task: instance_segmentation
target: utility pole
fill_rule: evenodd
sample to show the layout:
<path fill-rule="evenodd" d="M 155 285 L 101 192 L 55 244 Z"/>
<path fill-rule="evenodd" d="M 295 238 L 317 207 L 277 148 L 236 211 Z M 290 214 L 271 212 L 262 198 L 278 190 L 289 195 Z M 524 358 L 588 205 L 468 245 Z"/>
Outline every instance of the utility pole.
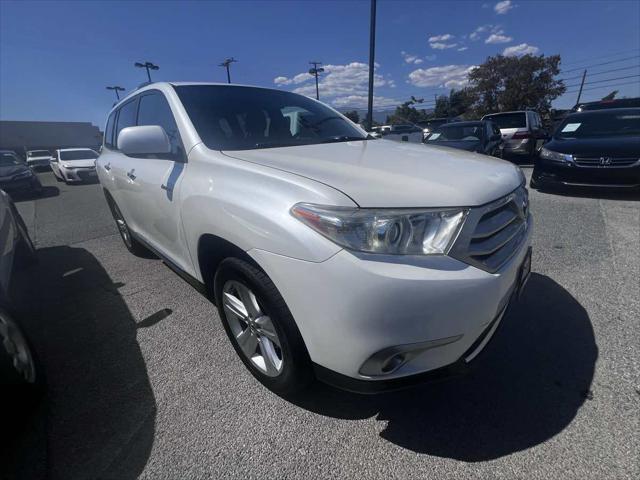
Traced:
<path fill-rule="evenodd" d="M 148 82 L 150 83 L 152 82 L 150 74 L 150 70 L 155 70 L 153 71 L 159 70 L 159 66 L 156 65 L 151 62 L 146 61 L 143 63 L 139 62 L 135 62 L 134 66 L 140 68 L 145 68 L 148 78 Z"/>
<path fill-rule="evenodd" d="M 229 85 L 231 83 L 230 72 L 230 67 L 231 63 L 234 63 L 238 61 L 233 57 L 231 57 L 226 59 L 221 63 L 218 66 L 226 68 L 227 77 Z"/>
<path fill-rule="evenodd" d="M 113 90 L 115 93 L 118 101 L 120 99 L 119 95 L 119 91 L 125 91 L 125 88 L 118 86 L 107 86 L 106 89 L 109 90 Z"/>
<path fill-rule="evenodd" d="M 317 66 L 322 64 L 322 62 L 312 61 L 308 63 L 310 63 L 314 67 L 310 69 L 308 73 L 313 76 L 315 77 L 316 93 L 316 99 L 319 100 L 319 94 L 318 77 L 320 73 L 324 72 L 324 68 Z"/>
<path fill-rule="evenodd" d="M 585 69 L 583 73 L 579 91 L 576 103 L 576 107 L 579 104 L 583 87 L 585 81 L 587 70 Z"/>
<path fill-rule="evenodd" d="M 373 114 L 373 97 L 374 77 L 375 55 L 375 37 L 376 15 L 376 0 L 371 0 L 370 27 L 369 65 L 369 74 L 368 97 L 368 129 L 372 130 Z"/>

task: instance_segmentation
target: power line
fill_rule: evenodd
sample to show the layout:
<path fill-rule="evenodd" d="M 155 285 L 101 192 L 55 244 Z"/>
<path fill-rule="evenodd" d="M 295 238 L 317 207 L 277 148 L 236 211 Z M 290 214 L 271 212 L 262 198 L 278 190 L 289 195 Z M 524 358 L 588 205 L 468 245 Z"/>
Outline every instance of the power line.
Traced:
<path fill-rule="evenodd" d="M 631 75 L 619 77 L 610 78 L 606 79 L 589 82 L 586 82 L 585 85 L 589 85 L 598 83 L 602 83 L 610 81 L 620 80 L 624 79 L 640 77 L 640 73 L 635 75 Z M 568 85 L 565 87 L 570 88 L 575 87 L 581 85 L 579 84 L 574 84 L 572 85 Z"/>
<path fill-rule="evenodd" d="M 624 82 L 605 85 L 603 85 L 596 87 L 587 88 L 583 89 L 583 91 L 587 91 L 605 88 L 612 87 L 628 85 L 634 84 L 639 86 L 638 82 L 634 81 L 630 81 L 628 82 Z M 571 91 L 567 91 L 563 94 L 575 93 L 579 92 L 577 91 L 579 90 L 575 90 Z"/>
<path fill-rule="evenodd" d="M 588 68 L 602 65 L 606 65 L 619 62 L 637 58 L 640 58 L 640 55 L 635 55 L 635 56 L 623 58 L 623 59 L 614 60 L 606 62 L 579 67 L 567 70 L 563 70 L 564 73 L 581 70 Z"/>
<path fill-rule="evenodd" d="M 637 52 L 640 48 L 633 48 L 635 49 L 620 51 L 613 53 L 607 54 L 589 58 L 583 58 L 585 59 L 569 62 L 564 64 L 564 66 L 569 66 L 600 59 L 613 57 L 624 54 L 633 52 Z"/>
<path fill-rule="evenodd" d="M 636 65 L 634 65 L 626 67 L 619 68 L 606 70 L 592 73 L 588 73 L 589 76 L 593 76 L 600 75 L 613 72 L 627 70 L 636 68 L 640 68 L 640 64 Z M 582 74 L 571 77 L 567 77 L 558 79 L 559 80 L 564 80 L 562 81 L 574 79 L 583 77 L 582 76 Z"/>

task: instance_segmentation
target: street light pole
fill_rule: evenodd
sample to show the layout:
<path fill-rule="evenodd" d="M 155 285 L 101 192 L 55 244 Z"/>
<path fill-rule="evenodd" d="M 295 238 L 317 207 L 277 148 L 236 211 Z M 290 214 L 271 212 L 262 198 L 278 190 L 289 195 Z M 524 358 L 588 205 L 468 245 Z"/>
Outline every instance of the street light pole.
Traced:
<path fill-rule="evenodd" d="M 316 93 L 316 99 L 319 100 L 319 90 L 318 77 L 320 73 L 324 72 L 324 68 L 317 66 L 322 64 L 322 62 L 313 61 L 309 62 L 314 67 L 309 70 L 309 74 L 315 77 Z"/>
<path fill-rule="evenodd" d="M 376 15 L 376 0 L 371 0 L 370 29 L 369 63 L 369 74 L 368 97 L 368 107 L 367 111 L 368 119 L 368 129 L 371 130 L 373 121 L 372 117 L 373 105 L 374 70 L 375 62 L 375 37 Z"/>
<path fill-rule="evenodd" d="M 231 83 L 230 72 L 230 64 L 233 63 L 237 62 L 237 60 L 233 58 L 235 57 L 231 57 L 226 59 L 226 60 L 219 64 L 219 66 L 226 68 L 227 77 L 229 85 Z"/>
<path fill-rule="evenodd" d="M 139 62 L 135 62 L 134 66 L 140 68 L 145 68 L 148 78 L 148 82 L 150 83 L 152 82 L 150 74 L 150 70 L 159 70 L 159 66 L 156 65 L 151 62 L 146 61 L 143 63 Z"/>
<path fill-rule="evenodd" d="M 109 90 L 113 90 L 115 93 L 118 101 L 120 99 L 119 95 L 119 91 L 125 91 L 125 88 L 118 86 L 107 86 L 106 89 Z"/>

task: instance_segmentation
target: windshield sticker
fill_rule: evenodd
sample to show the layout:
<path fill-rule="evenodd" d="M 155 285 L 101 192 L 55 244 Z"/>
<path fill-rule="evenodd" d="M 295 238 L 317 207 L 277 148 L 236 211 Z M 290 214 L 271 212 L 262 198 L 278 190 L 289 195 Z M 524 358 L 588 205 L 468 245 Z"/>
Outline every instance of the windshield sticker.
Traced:
<path fill-rule="evenodd" d="M 429 138 L 429 140 L 434 140 L 440 137 L 441 134 L 439 133 L 432 133 Z"/>
<path fill-rule="evenodd" d="M 581 123 L 567 123 L 562 130 L 562 132 L 575 132 L 581 125 Z"/>

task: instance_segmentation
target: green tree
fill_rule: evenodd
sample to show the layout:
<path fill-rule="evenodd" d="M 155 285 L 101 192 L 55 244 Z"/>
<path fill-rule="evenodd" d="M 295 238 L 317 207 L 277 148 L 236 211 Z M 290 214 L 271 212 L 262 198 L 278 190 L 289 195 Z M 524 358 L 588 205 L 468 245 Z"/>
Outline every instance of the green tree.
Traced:
<path fill-rule="evenodd" d="M 351 111 L 349 111 L 344 113 L 344 115 L 356 124 L 360 122 L 360 118 L 359 113 L 355 110 Z"/>
<path fill-rule="evenodd" d="M 490 57 L 482 64 L 469 73 L 470 89 L 477 98 L 474 104 L 475 113 L 479 116 L 484 114 L 512 110 L 533 109 L 544 115 L 548 113 L 551 107 L 551 102 L 566 91 L 563 81 L 555 78 L 559 73 L 560 55 L 546 56 L 542 55 L 536 56 L 528 54 L 520 57 L 507 57 L 500 55 Z"/>
<path fill-rule="evenodd" d="M 393 114 L 387 117 L 387 123 L 394 124 L 403 124 L 410 123 L 414 124 L 425 120 L 429 117 L 424 110 L 418 110 L 414 105 L 423 103 L 425 99 L 417 98 L 411 95 L 411 99 L 398 106 Z"/>

